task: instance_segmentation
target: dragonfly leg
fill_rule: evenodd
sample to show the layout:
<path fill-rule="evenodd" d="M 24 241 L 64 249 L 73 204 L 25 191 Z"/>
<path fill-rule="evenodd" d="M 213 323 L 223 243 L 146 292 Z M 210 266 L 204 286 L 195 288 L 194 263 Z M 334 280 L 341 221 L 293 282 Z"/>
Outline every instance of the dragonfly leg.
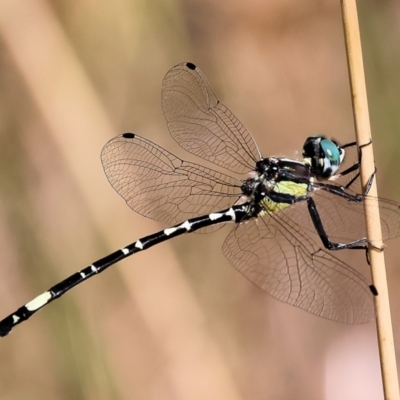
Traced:
<path fill-rule="evenodd" d="M 325 230 L 317 209 L 316 205 L 313 199 L 310 196 L 307 200 L 307 202 L 309 213 L 315 228 L 325 248 L 333 251 L 347 249 L 355 249 L 367 251 L 369 242 L 367 238 L 365 237 L 352 242 L 346 243 L 336 243 L 331 241 L 328 236 Z"/>
<path fill-rule="evenodd" d="M 365 189 L 365 193 L 363 194 L 367 195 L 369 192 L 372 185 L 374 179 L 376 175 L 377 169 L 375 166 L 374 171 L 369 178 Z"/>
<path fill-rule="evenodd" d="M 333 194 L 344 198 L 352 202 L 360 203 L 364 200 L 364 196 L 359 194 L 353 194 L 346 191 L 346 187 L 340 187 L 335 185 L 322 183 L 313 183 L 311 187 L 311 189 L 319 189 L 327 191 Z"/>
<path fill-rule="evenodd" d="M 336 179 L 347 175 L 355 171 L 360 169 L 362 157 L 362 152 L 363 148 L 372 144 L 372 138 L 368 143 L 361 145 L 358 149 L 358 162 L 353 165 L 342 172 L 332 177 L 332 179 Z M 376 167 L 374 173 L 370 177 L 364 191 L 364 195 L 367 195 L 371 187 L 374 178 L 376 174 Z M 353 184 L 359 177 L 360 173 L 359 172 L 345 185 L 345 189 L 349 189 Z M 340 147 L 343 149 L 355 146 L 357 142 L 352 142 Z"/>
<path fill-rule="evenodd" d="M 351 187 L 355 181 L 359 178 L 360 174 L 359 170 L 360 166 L 360 164 L 359 163 L 355 163 L 353 166 L 347 169 L 342 173 L 341 172 L 340 177 L 344 176 L 356 170 L 358 170 L 357 174 L 345 185 L 345 189 L 347 189 Z"/>
<path fill-rule="evenodd" d="M 368 146 L 372 144 L 372 139 L 370 139 L 368 143 L 361 145 L 358 150 L 358 163 L 355 164 L 339 175 L 343 176 L 360 168 L 362 159 L 362 152 L 363 148 Z M 369 192 L 376 174 L 377 168 L 375 167 L 374 171 L 369 178 L 366 186 L 364 191 L 364 195 L 367 195 Z M 358 172 L 345 187 L 345 189 L 348 189 L 354 182 L 359 176 Z M 355 142 L 352 142 L 342 147 L 342 148 L 349 147 L 353 146 Z"/>
<path fill-rule="evenodd" d="M 348 243 L 336 243 L 331 241 L 328 236 L 323 226 L 323 224 L 318 212 L 315 202 L 312 197 L 308 197 L 306 201 L 308 206 L 309 213 L 315 228 L 319 236 L 325 247 L 330 250 L 355 249 L 362 249 L 366 250 L 367 255 L 366 255 L 368 264 L 369 264 L 368 245 L 369 245 L 374 249 L 378 251 L 382 251 L 384 249 L 375 245 L 371 242 L 365 237 Z M 348 193 L 341 191 L 335 191 L 334 193 L 348 199 L 350 201 L 360 202 L 364 198 L 357 195 L 352 195 Z M 327 185 L 325 185 L 325 190 L 327 190 Z"/>

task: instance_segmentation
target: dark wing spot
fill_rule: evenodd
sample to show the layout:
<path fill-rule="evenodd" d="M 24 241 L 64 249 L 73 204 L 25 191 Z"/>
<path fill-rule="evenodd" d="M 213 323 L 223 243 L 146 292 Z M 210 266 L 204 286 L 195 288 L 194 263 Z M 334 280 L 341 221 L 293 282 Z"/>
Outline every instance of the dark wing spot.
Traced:
<path fill-rule="evenodd" d="M 126 133 L 122 134 L 122 137 L 129 139 L 133 139 L 135 136 L 135 134 L 131 133 Z"/>
<path fill-rule="evenodd" d="M 187 63 L 186 64 L 186 65 L 189 69 L 194 70 L 197 68 L 195 64 L 189 62 Z"/>

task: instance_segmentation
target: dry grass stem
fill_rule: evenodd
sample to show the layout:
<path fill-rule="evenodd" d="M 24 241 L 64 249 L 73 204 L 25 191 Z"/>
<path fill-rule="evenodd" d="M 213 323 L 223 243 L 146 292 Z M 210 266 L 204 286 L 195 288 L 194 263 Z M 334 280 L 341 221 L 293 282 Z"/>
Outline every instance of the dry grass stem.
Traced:
<path fill-rule="evenodd" d="M 385 400 L 392 400 L 399 399 L 398 379 L 394 347 L 386 273 L 383 252 L 370 247 L 369 252 L 373 285 L 377 288 L 378 295 L 374 297 L 375 303 L 377 328 L 382 376 Z M 356 135 L 358 146 L 368 143 L 371 139 L 371 134 L 361 46 L 356 4 L 355 0 L 342 0 L 342 9 L 349 70 Z M 368 238 L 374 238 L 373 245 L 379 247 L 383 247 L 380 222 L 379 211 L 375 204 L 365 203 L 365 209 L 367 232 Z M 372 144 L 363 148 L 362 154 L 361 177 L 362 186 L 365 188 L 370 177 L 374 173 L 375 167 Z M 370 196 L 377 196 L 377 190 L 376 179 L 374 179 L 369 192 Z"/>

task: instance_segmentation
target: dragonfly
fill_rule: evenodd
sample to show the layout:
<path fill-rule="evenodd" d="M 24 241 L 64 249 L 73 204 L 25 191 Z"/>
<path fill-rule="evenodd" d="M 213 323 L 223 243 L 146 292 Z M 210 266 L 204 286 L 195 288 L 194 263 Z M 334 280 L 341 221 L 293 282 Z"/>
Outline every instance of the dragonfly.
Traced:
<path fill-rule="evenodd" d="M 357 193 L 353 187 L 359 176 L 359 160 L 341 172 L 347 147 L 355 147 L 355 142 L 340 146 L 337 142 L 320 135 L 308 137 L 303 147 L 302 160 L 279 157 L 263 157 L 252 136 L 231 111 L 218 100 L 206 78 L 194 63 L 181 63 L 170 69 L 164 78 L 162 86 L 162 106 L 170 134 L 183 149 L 214 165 L 215 169 L 180 159 L 151 141 L 132 133 L 125 133 L 109 141 L 102 150 L 101 159 L 105 174 L 113 188 L 135 212 L 163 223 L 170 227 L 144 237 L 96 261 L 52 287 L 0 321 L 0 336 L 5 336 L 16 326 L 71 289 L 123 259 L 178 236 L 193 232 L 212 232 L 229 223 L 235 224 L 223 243 L 222 251 L 230 263 L 248 279 L 276 299 L 300 308 L 318 316 L 343 323 L 366 323 L 374 317 L 373 297 L 369 288 L 369 279 L 332 254 L 335 250 L 366 249 L 374 238 L 366 238 L 364 202 L 379 205 L 384 240 L 400 236 L 400 211 L 398 203 Z"/>

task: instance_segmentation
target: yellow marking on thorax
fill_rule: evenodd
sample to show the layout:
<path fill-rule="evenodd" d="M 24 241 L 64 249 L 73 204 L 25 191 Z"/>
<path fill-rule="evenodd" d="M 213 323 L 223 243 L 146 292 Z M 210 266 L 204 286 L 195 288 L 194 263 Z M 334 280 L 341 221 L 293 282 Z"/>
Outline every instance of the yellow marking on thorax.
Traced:
<path fill-rule="evenodd" d="M 307 184 L 301 184 L 293 182 L 288 181 L 285 181 L 274 184 L 272 188 L 273 188 L 274 192 L 279 193 L 287 194 L 291 195 L 295 197 L 303 196 L 307 194 Z M 280 211 L 290 206 L 290 204 L 284 203 L 280 203 L 272 201 L 269 197 L 265 197 L 262 202 L 262 203 L 265 208 L 266 212 L 271 213 L 275 213 Z"/>

